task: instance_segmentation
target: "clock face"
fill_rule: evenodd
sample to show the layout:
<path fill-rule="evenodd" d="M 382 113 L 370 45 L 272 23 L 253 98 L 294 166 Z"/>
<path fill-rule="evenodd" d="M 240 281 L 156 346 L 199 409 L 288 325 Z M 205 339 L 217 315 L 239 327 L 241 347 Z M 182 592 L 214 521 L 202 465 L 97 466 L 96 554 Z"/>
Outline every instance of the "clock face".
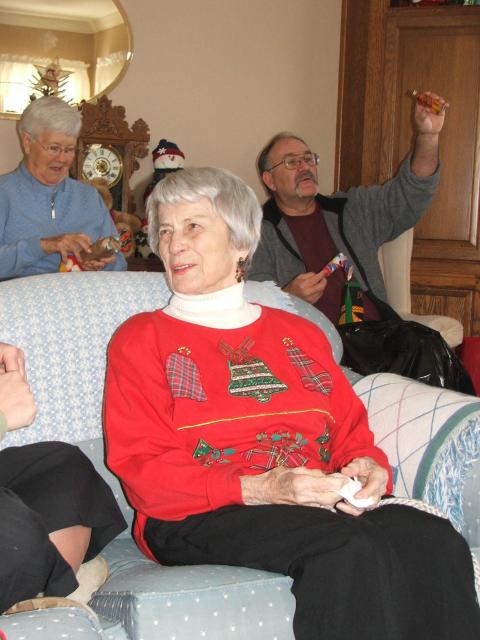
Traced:
<path fill-rule="evenodd" d="M 87 149 L 83 163 L 82 168 L 83 177 L 88 180 L 95 178 L 102 178 L 106 179 L 110 188 L 116 185 L 121 179 L 123 172 L 123 162 L 119 153 L 115 148 L 101 145 L 102 144 L 90 144 Z"/>

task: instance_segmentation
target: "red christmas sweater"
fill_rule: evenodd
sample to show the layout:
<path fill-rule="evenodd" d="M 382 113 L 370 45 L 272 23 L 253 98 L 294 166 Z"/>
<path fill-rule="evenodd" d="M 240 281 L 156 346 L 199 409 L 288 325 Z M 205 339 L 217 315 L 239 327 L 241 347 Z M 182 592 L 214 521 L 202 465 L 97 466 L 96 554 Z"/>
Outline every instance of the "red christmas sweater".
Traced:
<path fill-rule="evenodd" d="M 260 317 L 250 325 L 235 329 L 211 329 L 179 320 L 159 311 L 139 314 L 126 321 L 115 334 L 109 346 L 104 411 L 108 466 L 119 476 L 136 514 L 134 533 L 138 545 L 147 556 L 152 557 L 142 536 L 147 517 L 165 520 L 176 520 L 232 504 L 242 504 L 240 476 L 261 473 L 277 466 L 318 468 L 328 473 L 337 471 L 355 457 L 370 456 L 391 473 L 386 456 L 373 442 L 364 406 L 333 359 L 329 342 L 316 325 L 289 312 L 263 307 Z"/>

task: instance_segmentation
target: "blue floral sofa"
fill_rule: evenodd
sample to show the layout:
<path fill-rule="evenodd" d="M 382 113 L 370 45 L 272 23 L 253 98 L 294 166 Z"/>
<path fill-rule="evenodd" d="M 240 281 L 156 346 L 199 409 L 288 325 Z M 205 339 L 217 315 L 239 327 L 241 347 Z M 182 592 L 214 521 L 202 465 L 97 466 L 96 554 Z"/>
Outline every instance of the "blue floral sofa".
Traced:
<path fill-rule="evenodd" d="M 0 340 L 20 345 L 26 353 L 29 380 L 38 402 L 38 415 L 32 427 L 7 434 L 2 447 L 53 439 L 76 443 L 86 452 L 110 485 L 129 523 L 133 516 L 116 479 L 104 465 L 101 416 L 106 346 L 116 327 L 131 314 L 164 306 L 170 296 L 162 273 L 125 272 L 121 273 L 80 273 L 34 276 L 0 283 Z M 0 617 L 0 628 L 8 640 L 66 639 L 137 640 L 192 640 L 196 639 L 249 640 L 291 640 L 294 602 L 288 577 L 262 571 L 226 566 L 162 567 L 142 557 L 126 530 L 103 551 L 111 569 L 108 580 L 89 602 L 96 616 L 80 608 L 52 609 Z M 347 370 L 347 376 L 366 406 L 377 442 L 388 454 L 395 474 L 395 494 L 423 500 L 444 512 L 468 539 L 473 552 L 480 556 L 480 399 L 418 383 L 389 373 L 364 377 Z M 342 345 L 334 327 L 311 306 L 284 293 L 272 283 L 250 283 L 246 285 L 248 299 L 305 316 L 320 325 L 328 335 L 337 362 L 342 356 Z"/>

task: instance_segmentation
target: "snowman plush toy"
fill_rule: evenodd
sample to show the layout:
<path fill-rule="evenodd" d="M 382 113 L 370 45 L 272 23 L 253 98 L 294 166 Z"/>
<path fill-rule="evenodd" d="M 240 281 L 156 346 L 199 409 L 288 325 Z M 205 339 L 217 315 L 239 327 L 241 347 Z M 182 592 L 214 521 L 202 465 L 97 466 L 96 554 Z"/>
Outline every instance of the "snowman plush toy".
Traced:
<path fill-rule="evenodd" d="M 144 193 L 144 202 L 146 203 L 156 184 L 165 177 L 169 173 L 180 170 L 184 167 L 185 157 L 183 153 L 176 144 L 165 139 L 161 139 L 159 143 L 152 153 L 154 168 L 153 176 Z M 145 217 L 142 221 L 142 227 L 136 236 L 136 255 L 145 258 L 151 257 L 153 254 L 148 244 L 148 221 Z"/>

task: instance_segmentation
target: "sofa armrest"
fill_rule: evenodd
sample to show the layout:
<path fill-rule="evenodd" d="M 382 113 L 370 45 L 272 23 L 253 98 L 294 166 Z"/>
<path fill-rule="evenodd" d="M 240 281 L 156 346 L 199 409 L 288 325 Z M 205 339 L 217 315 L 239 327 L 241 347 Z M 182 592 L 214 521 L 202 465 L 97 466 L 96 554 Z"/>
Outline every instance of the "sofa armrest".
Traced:
<path fill-rule="evenodd" d="M 375 435 L 376 444 L 387 453 L 394 472 L 394 489 L 395 495 L 419 499 L 431 504 L 447 515 L 458 530 L 466 534 L 466 519 L 471 520 L 473 509 L 477 518 L 480 514 L 480 504 L 464 501 L 464 489 L 474 464 L 480 457 L 480 403 L 478 398 L 442 388 L 430 386 L 395 374 L 380 373 L 367 376 L 355 383 L 354 389 L 367 408 L 371 428 Z M 480 540 L 468 540 L 474 546 L 479 546 Z"/>

